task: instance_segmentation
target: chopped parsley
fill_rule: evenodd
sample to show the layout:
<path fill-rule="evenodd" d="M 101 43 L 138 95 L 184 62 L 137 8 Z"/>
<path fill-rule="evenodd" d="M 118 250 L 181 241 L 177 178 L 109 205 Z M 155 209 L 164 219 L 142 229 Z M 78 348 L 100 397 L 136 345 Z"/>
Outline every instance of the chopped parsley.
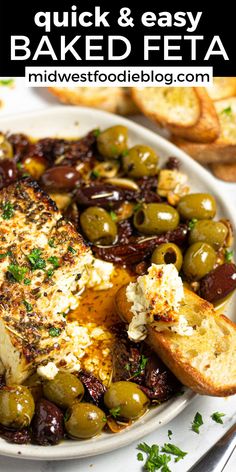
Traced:
<path fill-rule="evenodd" d="M 148 357 L 146 357 L 143 355 L 141 355 L 141 358 L 138 370 L 133 374 L 131 378 L 139 376 L 143 371 L 145 368 L 148 361 Z"/>
<path fill-rule="evenodd" d="M 129 371 L 130 369 L 130 364 L 128 363 L 126 363 L 124 367 L 125 369 L 125 370 Z"/>
<path fill-rule="evenodd" d="M 32 270 L 43 269 L 46 267 L 46 263 L 44 259 L 42 257 L 41 259 L 42 250 L 38 248 L 34 248 L 28 256 L 28 259 L 30 262 Z"/>
<path fill-rule="evenodd" d="M 0 85 L 3 86 L 10 86 L 14 84 L 14 79 L 10 78 L 12 79 L 1 79 L 0 81 Z"/>
<path fill-rule="evenodd" d="M 48 262 L 49 262 L 53 265 L 54 269 L 58 268 L 59 266 L 59 261 L 57 257 L 55 256 L 50 256 L 52 257 L 48 258 Z"/>
<path fill-rule="evenodd" d="M 91 171 L 90 176 L 92 179 L 97 179 L 100 175 L 99 171 L 95 169 Z"/>
<path fill-rule="evenodd" d="M 230 106 L 228 107 L 224 109 L 223 109 L 221 113 L 224 114 L 226 114 L 228 116 L 232 115 L 232 107 Z"/>
<path fill-rule="evenodd" d="M 53 238 L 52 238 L 48 240 L 48 244 L 51 248 L 55 248 L 56 247 L 55 243 L 55 239 Z"/>
<path fill-rule="evenodd" d="M 189 231 L 190 230 L 192 230 L 195 226 L 198 220 L 195 218 L 194 218 L 190 220 L 188 224 Z"/>
<path fill-rule="evenodd" d="M 20 266 L 17 264 L 10 264 L 8 267 L 7 271 L 10 275 L 13 280 L 20 283 L 21 282 L 23 281 L 26 273 L 28 269 L 26 268 L 28 267 Z"/>
<path fill-rule="evenodd" d="M 21 162 L 17 162 L 16 166 L 18 170 L 21 170 L 23 168 L 23 164 Z"/>
<path fill-rule="evenodd" d="M 117 216 L 115 212 L 114 211 L 110 211 L 110 216 L 112 220 L 112 221 L 116 221 L 117 220 Z"/>
<path fill-rule="evenodd" d="M 122 153 L 121 155 L 125 157 L 126 156 L 129 154 L 129 150 L 127 149 L 125 149 Z"/>
<path fill-rule="evenodd" d="M 99 128 L 94 130 L 93 129 L 93 134 L 96 138 L 97 137 L 101 134 L 101 132 Z"/>
<path fill-rule="evenodd" d="M 113 416 L 115 418 L 119 417 L 121 408 L 120 406 L 116 406 L 118 407 L 111 408 L 109 411 L 112 417 Z"/>
<path fill-rule="evenodd" d="M 27 278 L 24 279 L 24 284 L 26 285 L 30 285 L 31 284 L 31 280 Z"/>
<path fill-rule="evenodd" d="M 149 446 L 145 443 L 140 443 L 137 447 L 138 450 L 145 453 L 147 456 L 146 461 L 143 469 L 149 472 L 156 472 L 154 471 L 159 470 L 162 472 L 170 472 L 170 470 L 168 466 L 168 464 L 171 460 L 171 456 L 169 455 L 164 454 L 160 454 L 160 450 L 158 445 L 155 445 Z M 141 456 L 140 454 L 138 460 L 144 460 L 140 458 L 142 457 Z"/>
<path fill-rule="evenodd" d="M 192 431 L 193 431 L 198 434 L 199 434 L 199 428 L 203 425 L 203 421 L 202 416 L 199 412 L 197 412 L 192 423 Z"/>
<path fill-rule="evenodd" d="M 139 202 L 134 206 L 133 211 L 135 212 L 142 208 L 143 204 L 140 202 Z"/>
<path fill-rule="evenodd" d="M 163 452 L 176 456 L 175 461 L 176 462 L 177 462 L 182 459 L 187 455 L 187 452 L 182 451 L 180 448 L 170 443 L 165 443 L 161 450 Z"/>
<path fill-rule="evenodd" d="M 226 249 L 225 252 L 225 261 L 227 262 L 231 262 L 233 258 L 233 250 Z"/>
<path fill-rule="evenodd" d="M 76 254 L 77 252 L 72 246 L 68 246 L 68 251 L 72 253 L 72 254 Z"/>
<path fill-rule="evenodd" d="M 6 253 L 0 253 L 0 260 L 6 258 L 4 257 L 11 256 L 12 255 L 11 251 L 7 251 Z"/>
<path fill-rule="evenodd" d="M 47 270 L 47 275 L 49 278 L 53 276 L 54 274 L 54 269 L 52 268 Z"/>
<path fill-rule="evenodd" d="M 2 217 L 4 220 L 8 220 L 12 218 L 14 214 L 14 208 L 12 203 L 8 201 L 3 204 L 2 205 Z"/>
<path fill-rule="evenodd" d="M 27 312 L 31 312 L 33 309 L 32 305 L 28 302 L 25 300 L 23 300 L 23 305 L 24 303 Z"/>
<path fill-rule="evenodd" d="M 225 415 L 224 413 L 214 412 L 211 416 L 212 420 L 216 422 L 216 423 L 223 424 L 223 420 L 222 419 Z"/>
<path fill-rule="evenodd" d="M 169 441 L 172 437 L 173 433 L 171 430 L 168 430 L 168 435 Z"/>
<path fill-rule="evenodd" d="M 137 460 L 139 461 L 143 461 L 144 460 L 143 455 L 140 451 L 137 455 Z"/>
<path fill-rule="evenodd" d="M 49 329 L 49 335 L 52 337 L 58 337 L 60 335 L 61 331 L 59 328 L 53 327 Z"/>

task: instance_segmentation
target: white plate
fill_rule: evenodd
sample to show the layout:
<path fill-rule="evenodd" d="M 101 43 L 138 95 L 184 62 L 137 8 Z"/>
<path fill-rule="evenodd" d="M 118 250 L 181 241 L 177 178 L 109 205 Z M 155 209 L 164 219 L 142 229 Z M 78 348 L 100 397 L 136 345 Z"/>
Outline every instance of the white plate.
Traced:
<path fill-rule="evenodd" d="M 54 137 L 78 137 L 95 128 L 104 128 L 121 123 L 129 128 L 129 145 L 144 143 L 156 149 L 162 160 L 172 156 L 179 158 L 181 162 L 181 168 L 189 177 L 190 186 L 193 191 L 208 192 L 214 195 L 217 201 L 219 216 L 227 217 L 234 223 L 234 216 L 229 204 L 217 189 L 217 182 L 205 169 L 168 141 L 143 127 L 122 117 L 90 108 L 80 108 L 59 106 L 40 111 L 11 116 L 0 119 L 0 131 L 21 132 L 37 138 L 50 136 Z M 77 441 L 67 440 L 56 446 L 46 447 L 31 445 L 11 445 L 0 438 L 0 454 L 13 457 L 44 460 L 62 460 L 95 455 L 105 453 L 119 448 L 139 439 L 149 433 L 157 429 L 171 420 L 181 412 L 196 395 L 187 388 L 185 392 L 181 397 L 176 397 L 158 407 L 151 410 L 129 428 L 118 434 L 112 434 L 104 433 L 99 436 L 89 440 Z M 233 303 L 227 310 L 227 315 L 233 319 Z"/>

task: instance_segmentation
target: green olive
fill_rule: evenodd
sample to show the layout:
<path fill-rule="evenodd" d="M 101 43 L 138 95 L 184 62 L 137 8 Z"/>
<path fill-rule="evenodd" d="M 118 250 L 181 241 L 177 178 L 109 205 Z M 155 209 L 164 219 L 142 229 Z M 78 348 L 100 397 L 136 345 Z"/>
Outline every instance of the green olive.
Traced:
<path fill-rule="evenodd" d="M 178 226 L 179 222 L 179 215 L 176 209 L 167 204 L 161 203 L 148 203 L 150 204 L 145 204 L 138 210 L 136 212 L 134 216 L 134 225 L 139 232 L 152 235 L 155 234 L 160 234 L 170 230 L 174 230 Z"/>
<path fill-rule="evenodd" d="M 102 208 L 98 207 L 89 207 L 82 213 L 80 218 L 80 222 L 83 232 L 90 242 L 94 243 L 98 243 L 108 245 L 112 244 L 115 240 L 117 236 L 117 225 L 112 219 L 108 212 Z"/>
<path fill-rule="evenodd" d="M 35 402 L 37 402 L 43 395 L 42 380 L 41 376 L 40 378 L 37 373 L 35 373 L 33 374 L 25 380 L 24 385 L 27 386 L 31 393 L 33 397 Z"/>
<path fill-rule="evenodd" d="M 174 264 L 177 270 L 180 271 L 182 265 L 183 259 L 182 253 L 179 247 L 173 243 L 164 243 L 157 246 L 152 255 L 151 262 L 157 264 L 170 264 L 170 263 Z"/>
<path fill-rule="evenodd" d="M 58 406 L 63 408 L 67 408 L 72 405 L 75 400 L 81 401 L 83 397 L 84 393 L 84 388 L 82 382 L 74 375 L 68 372 L 58 372 L 58 373 L 53 380 L 49 380 L 44 382 L 43 387 L 43 392 L 45 397 L 50 401 L 54 403 Z"/>
<path fill-rule="evenodd" d="M 215 217 L 216 211 L 216 203 L 214 197 L 209 194 L 197 193 L 195 194 L 191 194 L 183 196 L 180 200 L 177 208 L 180 215 L 183 219 L 187 220 L 196 219 L 200 220 L 205 219 L 211 219 Z"/>
<path fill-rule="evenodd" d="M 221 222 L 205 220 L 198 220 L 194 225 L 190 232 L 189 239 L 189 245 L 200 241 L 205 242 L 211 245 L 215 249 L 220 248 L 224 243 L 228 233 L 227 227 Z"/>
<path fill-rule="evenodd" d="M 35 407 L 34 400 L 32 395 L 27 387 L 23 386 L 12 386 L 10 387 L 3 387 L 0 391 L 0 424 L 6 427 L 17 429 L 21 429 L 25 427 L 29 426 L 33 416 Z"/>
<path fill-rule="evenodd" d="M 97 138 L 97 145 L 98 151 L 103 157 L 108 158 L 118 158 L 127 148 L 128 131 L 126 127 L 119 125 L 118 126 L 114 126 L 107 129 L 100 133 Z"/>
<path fill-rule="evenodd" d="M 135 383 L 126 381 L 119 381 L 114 383 L 109 387 L 104 396 L 104 402 L 106 406 L 110 411 L 110 413 L 116 412 L 116 415 L 126 419 L 134 419 L 139 417 L 145 413 L 149 404 L 149 401 L 147 397 L 142 391 Z"/>
<path fill-rule="evenodd" d="M 216 262 L 216 253 L 214 249 L 208 244 L 201 242 L 196 242 L 189 247 L 186 252 L 184 256 L 183 266 L 183 270 L 186 276 L 191 279 L 199 280 L 212 270 Z"/>
<path fill-rule="evenodd" d="M 155 151 L 151 147 L 142 145 L 137 145 L 128 150 L 127 155 L 124 155 L 122 159 L 123 163 L 123 168 L 126 174 L 127 174 L 131 177 L 136 178 L 140 178 L 146 176 L 153 176 L 157 174 L 158 168 L 158 157 Z"/>
<path fill-rule="evenodd" d="M 0 133 L 0 160 L 5 159 L 13 158 L 13 149 L 11 144 L 10 143 L 2 133 Z"/>
<path fill-rule="evenodd" d="M 75 402 L 69 410 L 67 411 L 65 425 L 66 430 L 69 436 L 73 438 L 86 439 L 95 436 L 101 432 L 104 427 L 106 423 L 106 417 L 104 412 L 99 408 L 95 405 L 88 403 L 83 403 Z"/>

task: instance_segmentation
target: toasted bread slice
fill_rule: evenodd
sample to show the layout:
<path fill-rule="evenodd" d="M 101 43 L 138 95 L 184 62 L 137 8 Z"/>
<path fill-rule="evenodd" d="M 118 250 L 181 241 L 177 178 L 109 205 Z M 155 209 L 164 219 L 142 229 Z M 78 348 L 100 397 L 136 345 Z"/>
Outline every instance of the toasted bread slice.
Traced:
<path fill-rule="evenodd" d="M 223 180 L 227 182 L 236 182 L 236 162 L 232 163 L 228 163 L 224 164 L 224 163 L 217 162 L 212 164 L 211 163 L 210 167 L 214 175 L 219 179 Z"/>
<path fill-rule="evenodd" d="M 47 89 L 62 102 L 67 104 L 85 106 L 103 109 L 104 110 L 122 115 L 136 114 L 138 110 L 130 95 L 129 89 L 124 87 L 70 87 L 52 87 Z"/>
<path fill-rule="evenodd" d="M 186 140 L 181 139 L 175 136 L 171 137 L 173 142 L 196 160 L 205 164 L 208 163 L 219 162 L 223 163 L 236 162 L 236 97 L 230 97 L 227 99 L 218 101 L 214 103 L 220 124 L 220 129 L 221 129 L 219 137 L 214 142 L 209 144 L 201 143 L 191 143 Z"/>
<path fill-rule="evenodd" d="M 215 311 L 212 305 L 187 289 L 184 289 L 185 298 L 181 303 L 180 312 L 186 319 L 188 323 L 193 329 L 193 334 L 188 336 L 180 335 L 170 330 L 156 331 L 151 323 L 147 326 L 148 330 L 146 341 L 181 382 L 199 394 L 215 396 L 226 396 L 236 394 L 236 325 L 223 315 L 218 315 Z M 130 322 L 133 316 L 130 310 L 130 304 L 125 300 L 126 296 L 126 286 L 117 292 L 116 301 L 117 311 L 125 321 Z"/>
<path fill-rule="evenodd" d="M 206 88 L 208 93 L 210 97 L 213 101 L 220 100 L 236 95 L 236 77 L 214 77 L 213 80 L 213 85 Z"/>
<path fill-rule="evenodd" d="M 165 127 L 175 135 L 192 141 L 203 142 L 210 142 L 216 139 L 220 131 L 218 118 L 212 101 L 204 88 L 173 87 L 169 88 L 161 87 L 159 88 L 152 87 L 148 88 L 132 88 L 132 97 L 143 113 L 160 125 Z"/>

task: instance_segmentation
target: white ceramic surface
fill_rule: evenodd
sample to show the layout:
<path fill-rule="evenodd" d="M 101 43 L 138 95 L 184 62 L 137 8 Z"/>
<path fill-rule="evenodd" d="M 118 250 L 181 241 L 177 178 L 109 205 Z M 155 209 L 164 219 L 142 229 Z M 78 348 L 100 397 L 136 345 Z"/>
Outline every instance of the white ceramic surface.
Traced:
<path fill-rule="evenodd" d="M 37 137 L 53 136 L 70 137 L 81 136 L 91 129 L 99 127 L 103 128 L 117 124 L 123 124 L 129 127 L 130 144 L 144 143 L 154 147 L 162 159 L 171 156 L 176 156 L 181 160 L 182 170 L 188 174 L 192 191 L 208 191 L 216 197 L 219 211 L 219 216 L 223 215 L 233 222 L 234 218 L 229 204 L 219 191 L 216 180 L 203 168 L 166 140 L 146 129 L 130 121 L 120 117 L 96 110 L 85 108 L 64 107 L 60 106 L 47 109 L 40 111 L 11 116 L 0 119 L 0 129 L 4 131 L 21 132 Z M 66 441 L 55 447 L 42 447 L 30 445 L 22 446 L 15 446 L 0 439 L 0 454 L 10 456 L 18 456 L 20 450 L 20 458 L 52 460 L 84 457 L 99 454 L 115 450 L 134 441 L 155 430 L 171 420 L 183 410 L 195 395 L 188 389 L 182 397 L 174 398 L 160 407 L 151 411 L 129 428 L 118 435 L 104 434 L 96 438 L 86 441 Z M 233 302 L 228 312 L 228 316 L 233 317 Z"/>

